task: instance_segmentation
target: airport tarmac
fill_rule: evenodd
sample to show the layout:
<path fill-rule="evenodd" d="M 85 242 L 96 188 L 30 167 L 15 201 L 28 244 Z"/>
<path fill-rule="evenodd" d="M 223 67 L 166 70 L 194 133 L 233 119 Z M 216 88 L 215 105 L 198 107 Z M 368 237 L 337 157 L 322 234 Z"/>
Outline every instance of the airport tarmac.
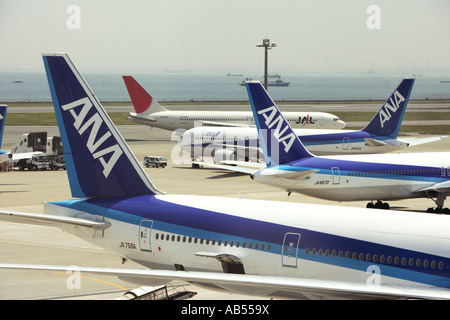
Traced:
<path fill-rule="evenodd" d="M 146 155 L 158 155 L 168 158 L 168 166 L 164 168 L 146 168 L 145 170 L 157 188 L 171 194 L 194 194 L 198 195 L 300 202 L 328 204 L 333 211 L 332 205 L 365 207 L 367 201 L 341 203 L 322 200 L 298 194 L 287 195 L 284 191 L 252 181 L 247 175 L 233 173 L 207 168 L 192 169 L 189 162 L 179 164 L 173 156 L 177 142 L 171 132 L 138 125 L 118 126 L 140 163 Z M 130 268 L 144 268 L 128 260 L 123 266 L 121 257 L 117 256 L 55 228 L 0 222 L 0 263 L 46 264 Z M 115 277 L 97 276 L 90 277 L 82 275 L 80 283 L 74 283 L 71 274 L 51 272 L 0 270 L 0 299 L 5 300 L 32 299 L 55 299 L 62 300 L 93 299 L 106 300 L 119 298 L 127 291 L 140 286 L 120 280 Z M 67 199 L 71 197 L 66 171 L 59 171 L 39 171 L 35 172 L 21 171 L 0 172 L 0 210 L 43 213 L 42 202 Z M 37 131 L 49 131 L 49 136 L 58 135 L 57 127 L 5 127 L 3 149 L 7 150 L 18 140 L 22 133 Z M 218 299 L 222 300 L 249 299 L 253 297 L 207 290 L 194 285 L 177 282 L 176 285 L 184 284 L 186 290 L 198 292 L 194 299 Z M 392 209 L 424 211 L 435 203 L 427 199 L 410 199 L 390 202 Z M 450 138 L 440 141 L 411 148 L 402 152 L 450 151 Z"/>

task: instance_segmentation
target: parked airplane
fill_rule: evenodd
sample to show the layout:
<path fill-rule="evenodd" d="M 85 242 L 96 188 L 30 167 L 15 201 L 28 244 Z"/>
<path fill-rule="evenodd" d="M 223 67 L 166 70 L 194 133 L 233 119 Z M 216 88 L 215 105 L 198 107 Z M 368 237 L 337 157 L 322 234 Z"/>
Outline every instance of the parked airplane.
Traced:
<path fill-rule="evenodd" d="M 450 298 L 450 216 L 409 212 L 376 212 L 368 209 L 218 197 L 163 194 L 153 185 L 115 126 L 72 62 L 66 54 L 45 54 L 43 58 L 65 153 L 67 168 L 72 194 L 76 199 L 45 203 L 45 214 L 37 214 L 0 211 L 0 220 L 58 227 L 114 253 L 123 258 L 135 261 L 151 269 L 100 268 L 80 267 L 77 272 L 116 275 L 142 281 L 160 281 L 183 280 L 214 288 L 249 294 L 303 298 Z M 66 271 L 68 266 L 22 265 L 0 264 L 1 268 L 13 268 Z"/>
<path fill-rule="evenodd" d="M 189 111 L 185 110 L 181 111 L 170 111 L 161 106 L 156 99 L 149 94 L 132 76 L 123 76 L 124 81 L 136 112 L 130 112 L 128 120 L 138 123 L 167 130 L 188 129 L 192 128 L 197 125 L 220 126 L 246 126 L 254 125 L 253 117 L 251 111 Z M 328 113 L 318 112 L 283 112 L 286 118 L 291 123 L 293 127 L 304 128 L 317 128 L 340 129 L 345 127 L 345 123 L 336 116 Z"/>
<path fill-rule="evenodd" d="M 255 118 L 264 155 L 266 166 L 260 170 L 243 168 L 244 172 L 251 173 L 251 178 L 259 182 L 279 187 L 289 192 L 297 192 L 324 199 L 338 201 L 376 200 L 376 204 L 368 203 L 368 207 L 379 207 L 388 209 L 389 205 L 381 201 L 426 197 L 436 202 L 436 208 L 429 208 L 427 212 L 450 213 L 449 209 L 443 207 L 445 199 L 450 193 L 450 152 L 409 153 L 395 154 L 334 156 L 322 157 L 315 156 L 308 151 L 282 116 L 267 92 L 259 82 L 248 82 L 247 88 Z M 210 165 L 236 171 L 241 170 L 230 166 Z"/>
<path fill-rule="evenodd" d="M 41 154 L 42 152 L 19 153 L 17 153 L 13 154 L 7 151 L 1 150 L 0 151 L 0 163 L 6 162 L 6 161 L 10 160 L 17 161 L 17 160 L 30 158 L 34 155 Z M 1 147 L 3 135 L 6 116 L 7 110 L 7 106 L 5 105 L 0 105 L 0 147 Z"/>
<path fill-rule="evenodd" d="M 4 129 L 5 119 L 7 108 L 7 106 L 5 105 L 0 105 L 0 149 L 1 147 Z M 0 150 L 0 163 L 1 163 L 8 160 L 8 152 L 6 151 Z"/>
<path fill-rule="evenodd" d="M 300 139 L 307 150 L 316 155 L 364 154 L 381 153 L 386 153 L 425 143 L 441 140 L 446 137 L 412 138 L 399 139 L 398 134 L 415 79 L 403 79 L 399 85 L 381 107 L 367 126 L 361 130 L 337 130 L 315 129 L 294 129 L 295 133 Z M 258 132 L 256 128 L 244 127 L 196 127 L 185 131 L 178 145 L 195 160 L 205 155 L 205 149 L 207 156 L 213 156 L 216 162 L 231 160 L 243 160 L 252 158 L 248 155 L 259 156 L 260 152 L 256 152 L 259 148 Z"/>

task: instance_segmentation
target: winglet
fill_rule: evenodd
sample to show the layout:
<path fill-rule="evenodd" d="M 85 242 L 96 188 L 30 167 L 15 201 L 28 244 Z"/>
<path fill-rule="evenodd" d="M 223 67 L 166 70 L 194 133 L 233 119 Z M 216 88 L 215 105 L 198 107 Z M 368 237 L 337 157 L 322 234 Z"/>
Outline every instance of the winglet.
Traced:
<path fill-rule="evenodd" d="M 0 105 L 0 147 L 1 147 L 3 135 L 5 122 L 7 107 L 6 105 Z"/>
<path fill-rule="evenodd" d="M 413 78 L 405 78 L 394 91 L 386 101 L 368 125 L 362 130 L 374 135 L 383 136 L 389 136 L 395 138 L 397 137 L 409 99 L 415 79 Z"/>
<path fill-rule="evenodd" d="M 159 104 L 159 102 L 150 95 L 132 76 L 123 76 L 123 78 L 134 107 L 137 114 L 150 114 L 161 111 L 166 111 L 166 109 Z"/>
<path fill-rule="evenodd" d="M 303 145 L 283 116 L 278 108 L 260 82 L 255 81 L 251 81 L 246 83 L 247 90 L 259 136 L 260 142 L 263 149 L 266 165 L 269 167 L 287 163 L 304 158 L 313 156 Z"/>
<path fill-rule="evenodd" d="M 51 53 L 43 55 L 44 63 L 64 150 L 64 155 L 72 193 L 73 197 L 128 197 L 149 194 L 157 194 L 162 193 L 155 188 L 104 109 L 66 53 Z"/>

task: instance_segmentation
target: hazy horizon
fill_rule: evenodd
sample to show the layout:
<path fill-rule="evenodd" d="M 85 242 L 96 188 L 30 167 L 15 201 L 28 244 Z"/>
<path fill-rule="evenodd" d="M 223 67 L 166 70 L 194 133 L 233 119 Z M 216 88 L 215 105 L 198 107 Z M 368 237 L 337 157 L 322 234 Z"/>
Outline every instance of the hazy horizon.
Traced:
<path fill-rule="evenodd" d="M 450 75 L 450 0 L 377 1 L 355 0 L 338 1 L 326 0 L 318 2 L 291 0 L 272 1 L 266 0 L 227 1 L 193 0 L 188 2 L 179 0 L 153 1 L 136 0 L 131 2 L 92 1 L 84 0 L 76 1 L 24 0 L 18 1 L 0 0 L 0 71 L 43 71 L 41 52 L 67 52 L 82 72 L 144 73 L 180 72 L 185 73 L 224 73 L 263 74 L 264 50 L 257 47 L 266 36 L 278 46 L 269 51 L 269 72 L 287 74 L 310 73 L 347 73 L 444 74 Z M 376 5 L 379 11 L 370 11 L 371 5 Z"/>

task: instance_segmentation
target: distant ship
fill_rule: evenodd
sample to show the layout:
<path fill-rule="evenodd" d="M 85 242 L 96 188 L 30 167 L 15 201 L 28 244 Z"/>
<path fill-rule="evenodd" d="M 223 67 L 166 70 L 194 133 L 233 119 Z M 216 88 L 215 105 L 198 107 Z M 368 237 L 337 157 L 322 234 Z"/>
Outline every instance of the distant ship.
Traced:
<path fill-rule="evenodd" d="M 15 80 L 11 83 L 24 83 L 24 81 L 22 80 Z"/>
<path fill-rule="evenodd" d="M 450 83 L 450 80 L 443 80 L 441 81 L 439 82 L 441 83 Z"/>
<path fill-rule="evenodd" d="M 285 87 L 289 86 L 290 82 L 286 82 L 282 80 L 280 75 L 272 76 L 273 77 L 277 77 L 278 79 L 274 81 L 268 81 L 267 85 L 269 86 L 280 87 Z M 245 82 L 254 79 L 246 78 L 246 80 L 242 81 L 241 86 L 245 86 Z M 263 81 L 260 82 L 263 84 Z"/>
<path fill-rule="evenodd" d="M 228 72 L 226 75 L 227 76 L 243 76 L 243 74 L 232 74 Z"/>

